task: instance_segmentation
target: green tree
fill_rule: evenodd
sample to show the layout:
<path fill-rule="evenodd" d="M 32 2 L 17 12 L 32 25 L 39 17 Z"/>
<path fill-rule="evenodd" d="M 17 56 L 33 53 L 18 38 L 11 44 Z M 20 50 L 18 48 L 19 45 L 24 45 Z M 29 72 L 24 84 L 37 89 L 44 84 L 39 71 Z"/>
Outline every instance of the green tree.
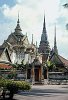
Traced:
<path fill-rule="evenodd" d="M 15 94 L 19 91 L 17 90 L 30 90 L 31 88 L 30 84 L 24 81 L 15 81 L 3 79 L 0 79 L 0 88 L 3 87 L 3 91 L 2 95 L 5 100 L 6 91 L 8 90 L 9 92 L 9 96 L 10 100 L 13 98 L 14 94 Z"/>
<path fill-rule="evenodd" d="M 48 71 L 54 71 L 55 67 L 56 67 L 54 63 L 50 61 L 47 61 L 46 64 L 48 68 Z"/>

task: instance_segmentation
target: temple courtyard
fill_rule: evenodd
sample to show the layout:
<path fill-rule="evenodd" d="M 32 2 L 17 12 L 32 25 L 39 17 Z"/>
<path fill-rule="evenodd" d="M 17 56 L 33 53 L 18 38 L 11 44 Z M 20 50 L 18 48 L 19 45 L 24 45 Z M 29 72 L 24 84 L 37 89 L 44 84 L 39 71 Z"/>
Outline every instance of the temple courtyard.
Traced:
<path fill-rule="evenodd" d="M 19 100 L 68 100 L 68 85 L 33 85 L 31 91 L 27 92 L 29 91 L 26 92 L 22 92 L 22 91 L 15 95 L 14 98 L 14 99 Z"/>

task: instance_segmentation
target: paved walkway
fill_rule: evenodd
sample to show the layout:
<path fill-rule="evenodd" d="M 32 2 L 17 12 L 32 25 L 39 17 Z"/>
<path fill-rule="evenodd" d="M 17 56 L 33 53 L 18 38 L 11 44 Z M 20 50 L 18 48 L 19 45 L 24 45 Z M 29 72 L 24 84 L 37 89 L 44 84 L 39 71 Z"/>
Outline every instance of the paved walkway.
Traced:
<path fill-rule="evenodd" d="M 18 100 L 59 100 L 57 99 L 62 100 L 68 100 L 68 85 L 34 85 L 36 86 L 32 86 L 32 90 L 29 92 L 20 92 L 19 94 L 15 95 L 15 97 L 14 98 Z"/>

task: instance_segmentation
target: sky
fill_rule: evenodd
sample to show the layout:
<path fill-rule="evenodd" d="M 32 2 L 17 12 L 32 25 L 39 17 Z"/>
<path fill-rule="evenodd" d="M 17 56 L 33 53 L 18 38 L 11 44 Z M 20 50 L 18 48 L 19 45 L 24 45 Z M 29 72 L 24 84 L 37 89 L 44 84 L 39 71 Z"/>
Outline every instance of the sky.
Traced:
<path fill-rule="evenodd" d="M 34 43 L 38 42 L 38 47 L 41 39 L 41 37 L 43 26 L 43 22 L 44 14 L 45 12 L 46 26 L 47 34 L 49 43 L 51 48 L 53 48 L 54 44 L 55 25 L 56 23 L 56 32 L 57 42 L 57 46 L 59 54 L 67 59 L 68 59 L 68 30 L 66 30 L 66 25 L 68 22 L 68 9 L 63 7 L 64 4 L 67 3 L 68 3 L 68 0 L 0 0 L 0 45 L 4 42 L 11 33 L 12 31 L 13 33 L 16 26 L 18 17 L 18 13 L 19 11 L 20 24 L 22 31 L 23 34 L 25 35 L 27 33 L 28 38 L 31 43 L 31 38 L 33 33 L 34 41 Z"/>

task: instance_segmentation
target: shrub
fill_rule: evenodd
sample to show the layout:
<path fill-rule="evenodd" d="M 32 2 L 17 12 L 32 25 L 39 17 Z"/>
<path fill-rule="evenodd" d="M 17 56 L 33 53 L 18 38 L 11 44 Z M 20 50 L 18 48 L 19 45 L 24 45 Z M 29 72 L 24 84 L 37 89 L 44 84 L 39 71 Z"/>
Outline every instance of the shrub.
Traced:
<path fill-rule="evenodd" d="M 4 79 L 0 79 L 0 87 L 3 87 L 3 91 L 5 92 L 7 91 L 6 90 L 10 91 L 9 96 L 11 99 L 13 98 L 14 94 L 18 92 L 18 90 L 30 90 L 31 88 L 30 84 L 24 81 L 15 81 Z M 4 95 L 5 98 L 5 93 L 3 93 Z M 5 90 L 5 91 L 4 91 L 4 90 Z"/>

